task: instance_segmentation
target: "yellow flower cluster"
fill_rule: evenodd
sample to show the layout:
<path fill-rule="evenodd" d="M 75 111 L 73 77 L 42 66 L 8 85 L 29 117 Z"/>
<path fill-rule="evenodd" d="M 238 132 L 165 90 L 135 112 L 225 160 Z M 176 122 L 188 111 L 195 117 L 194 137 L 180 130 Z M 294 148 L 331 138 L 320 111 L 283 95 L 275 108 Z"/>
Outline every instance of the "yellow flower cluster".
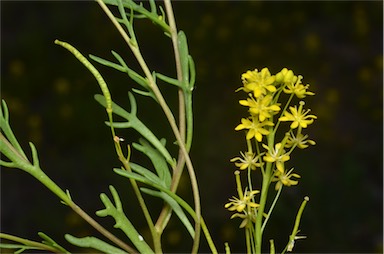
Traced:
<path fill-rule="evenodd" d="M 246 100 L 239 100 L 240 104 L 249 108 L 250 117 L 241 119 L 241 123 L 234 130 L 240 130 L 247 129 L 246 139 L 250 139 L 254 138 L 261 143 L 263 135 L 268 135 L 274 125 L 273 120 L 273 116 L 279 113 L 281 109 L 280 105 L 277 101 L 282 91 L 287 94 L 296 95 L 296 97 L 301 99 L 309 95 L 315 94 L 307 90 L 310 86 L 301 84 L 303 76 L 295 76 L 293 72 L 285 68 L 275 75 L 272 76 L 268 68 L 263 68 L 260 72 L 256 69 L 253 71 L 248 71 L 242 75 L 243 87 L 237 89 L 247 92 L 249 96 Z M 304 102 L 300 102 L 299 108 L 295 107 L 290 107 L 291 113 L 284 111 L 284 114 L 277 120 L 282 121 L 292 121 L 291 128 L 293 129 L 299 126 L 306 128 L 317 117 L 313 115 L 308 115 L 309 110 L 303 111 Z"/>
<path fill-rule="evenodd" d="M 295 148 L 304 149 L 311 145 L 315 145 L 314 141 L 308 139 L 308 135 L 304 135 L 302 131 L 312 124 L 317 117 L 311 114 L 309 109 L 304 109 L 305 104 L 303 100 L 306 96 L 315 95 L 309 90 L 309 85 L 302 84 L 303 76 L 295 75 L 292 70 L 285 68 L 273 76 L 266 67 L 260 71 L 256 70 L 244 72 L 241 77 L 243 86 L 236 91 L 243 91 L 249 96 L 239 101 L 240 105 L 247 107 L 249 116 L 241 119 L 241 123 L 235 127 L 236 131 L 245 130 L 247 152 L 240 152 L 241 156 L 231 159 L 240 170 L 235 171 L 238 197 L 229 198 L 229 203 L 225 204 L 225 208 L 234 213 L 230 219 L 237 217 L 242 219 L 240 227 L 246 229 L 247 247 L 252 242 L 249 236 L 259 234 L 268 219 L 283 186 L 293 186 L 298 184 L 299 174 L 293 173 L 293 168 L 287 170 L 284 164 L 291 159 L 291 153 Z M 268 213 L 264 214 L 268 187 L 275 181 L 276 197 Z M 263 176 L 261 192 L 253 187 L 251 173 L 259 168 Z M 240 171 L 247 171 L 247 188 L 243 189 L 241 185 Z M 266 216 L 266 220 L 262 223 L 261 215 Z M 277 134 L 279 130 L 285 128 L 281 134 Z M 258 202 L 255 195 L 260 193 Z M 296 105 L 291 104 L 296 99 Z"/>
<path fill-rule="evenodd" d="M 277 190 L 283 186 L 290 186 L 297 185 L 300 175 L 292 173 L 293 169 L 289 170 L 285 170 L 285 163 L 290 159 L 290 155 L 296 147 L 303 149 L 316 143 L 308 139 L 308 135 L 302 134 L 302 130 L 308 127 L 317 117 L 309 113 L 310 109 L 304 109 L 305 102 L 300 100 L 315 93 L 308 91 L 309 85 L 304 85 L 302 82 L 303 77 L 300 75 L 296 76 L 293 71 L 285 68 L 273 76 L 267 68 L 264 68 L 260 71 L 256 70 L 244 72 L 241 77 L 243 86 L 237 90 L 246 92 L 248 97 L 239 101 L 240 105 L 247 107 L 250 116 L 241 119 L 241 123 L 235 127 L 235 131 L 245 130 L 248 149 L 248 152 L 240 152 L 241 157 L 236 157 L 231 160 L 241 170 L 255 170 L 260 167 L 264 173 L 264 165 L 267 163 L 274 165 L 271 177 L 270 182 L 276 182 L 275 188 Z M 253 191 L 249 193 L 245 192 L 242 196 L 242 200 L 231 199 L 225 207 L 231 211 L 243 212 L 246 202 L 251 208 L 257 209 L 256 205 L 250 201 L 250 197 L 257 192 Z M 275 135 L 278 128 L 282 122 L 290 122 L 284 137 L 280 142 L 275 142 Z M 299 100 L 298 105 L 290 105 L 295 96 Z M 232 217 L 244 217 L 249 218 L 245 211 L 243 215 L 238 214 Z M 286 94 L 287 99 L 282 103 L 283 94 Z M 250 142 L 254 139 L 256 141 L 254 145 Z M 254 152 L 253 146 L 255 146 L 257 152 Z M 260 151 L 261 147 L 266 150 Z M 268 137 L 263 141 L 264 136 Z"/>

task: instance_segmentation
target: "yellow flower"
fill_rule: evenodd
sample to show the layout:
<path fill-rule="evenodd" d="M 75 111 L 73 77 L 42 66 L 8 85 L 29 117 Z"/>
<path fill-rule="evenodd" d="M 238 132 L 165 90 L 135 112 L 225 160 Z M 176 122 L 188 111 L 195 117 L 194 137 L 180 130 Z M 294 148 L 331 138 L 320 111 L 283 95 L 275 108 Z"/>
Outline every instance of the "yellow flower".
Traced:
<path fill-rule="evenodd" d="M 282 90 L 286 93 L 289 94 L 293 93 L 299 98 L 305 98 L 307 94 L 308 95 L 314 95 L 314 93 L 306 90 L 310 87 L 309 86 L 308 84 L 304 86 L 301 82 L 301 81 L 303 77 L 300 74 L 299 76 L 296 83 L 287 83 L 287 86 Z"/>
<path fill-rule="evenodd" d="M 230 199 L 229 200 L 230 202 L 226 204 L 225 203 L 225 208 L 226 208 L 230 211 L 232 211 L 243 212 L 245 208 L 249 207 L 252 208 L 256 208 L 260 205 L 259 204 L 252 202 L 252 200 L 255 194 L 259 193 L 261 191 L 256 190 L 249 192 L 246 189 L 242 197 L 238 198 L 237 197 L 233 197 Z"/>
<path fill-rule="evenodd" d="M 298 135 L 296 137 L 292 131 L 289 131 L 290 135 L 287 140 L 285 146 L 286 148 L 290 148 L 291 147 L 296 146 L 301 149 L 307 148 L 309 145 L 307 144 L 314 145 L 316 144 L 315 141 L 307 139 L 308 137 L 308 135 L 304 135 L 300 133 L 296 134 Z"/>
<path fill-rule="evenodd" d="M 279 118 L 279 121 L 293 121 L 291 125 L 290 126 L 291 129 L 295 129 L 299 126 L 303 128 L 305 128 L 315 120 L 313 119 L 317 119 L 318 118 L 314 115 L 307 115 L 310 111 L 309 109 L 304 112 L 303 113 L 303 108 L 304 102 L 300 100 L 300 105 L 298 110 L 296 106 L 294 107 L 290 107 L 291 114 L 286 111 L 285 111 L 283 116 Z"/>
<path fill-rule="evenodd" d="M 277 182 L 275 186 L 275 190 L 279 190 L 282 185 L 288 186 L 297 185 L 298 183 L 298 181 L 297 180 L 293 180 L 291 179 L 292 177 L 296 178 L 300 178 L 300 175 L 299 175 L 295 173 L 290 173 L 293 171 L 293 167 L 290 171 L 286 172 L 287 171 L 281 172 L 279 170 L 275 171 L 275 174 L 273 178 L 272 177 L 272 182 Z"/>
<path fill-rule="evenodd" d="M 240 161 L 239 163 L 235 163 L 236 166 L 240 168 L 240 170 L 249 169 L 255 170 L 258 167 L 262 166 L 263 163 L 262 162 L 258 162 L 260 157 L 262 154 L 256 156 L 256 154 L 251 152 L 246 152 L 245 154 L 242 152 L 240 152 L 242 158 L 238 157 L 236 157 L 230 160 L 231 162 Z"/>
<path fill-rule="evenodd" d="M 253 98 L 249 98 L 246 100 L 240 100 L 239 103 L 244 106 L 248 106 L 249 108 L 250 113 L 254 115 L 258 115 L 259 119 L 261 122 L 275 114 L 280 110 L 279 104 L 274 104 L 270 105 L 271 102 L 273 98 L 270 94 L 266 96 L 257 98 L 257 101 Z"/>
<path fill-rule="evenodd" d="M 282 147 L 282 145 L 281 143 L 277 143 L 275 146 L 275 148 L 270 149 L 267 145 L 263 144 L 262 145 L 264 148 L 268 150 L 268 153 L 263 157 L 264 161 L 269 162 L 274 162 L 276 163 L 276 167 L 280 172 L 284 172 L 284 162 L 289 160 L 291 158 L 290 157 L 285 151 Z"/>
<path fill-rule="evenodd" d="M 253 138 L 254 136 L 259 143 L 262 139 L 262 135 L 267 135 L 271 132 L 270 131 L 263 128 L 265 126 L 271 126 L 275 125 L 273 123 L 269 121 L 259 122 L 258 119 L 259 118 L 251 117 L 251 121 L 250 119 L 242 118 L 241 120 L 241 124 L 240 124 L 234 129 L 236 130 L 249 129 L 247 133 L 246 137 L 248 140 Z"/>
<path fill-rule="evenodd" d="M 260 72 L 256 69 L 253 71 L 247 71 L 246 73 L 242 74 L 242 79 L 244 87 L 242 89 L 246 92 L 253 92 L 255 97 L 258 98 L 259 96 L 267 94 L 267 91 L 271 92 L 275 92 L 276 88 L 273 84 L 275 80 L 275 77 L 271 75 L 268 69 L 269 68 L 263 68 Z"/>
<path fill-rule="evenodd" d="M 296 82 L 297 80 L 297 76 L 295 76 L 292 70 L 288 70 L 287 68 L 283 68 L 280 72 L 276 74 L 276 82 L 281 83 L 291 84 Z"/>
<path fill-rule="evenodd" d="M 236 213 L 231 216 L 231 219 L 238 217 L 243 219 L 242 223 L 240 224 L 239 228 L 243 228 L 247 226 L 249 226 L 256 222 L 256 213 L 253 212 L 249 213 L 246 211 L 245 210 L 242 214 Z"/>

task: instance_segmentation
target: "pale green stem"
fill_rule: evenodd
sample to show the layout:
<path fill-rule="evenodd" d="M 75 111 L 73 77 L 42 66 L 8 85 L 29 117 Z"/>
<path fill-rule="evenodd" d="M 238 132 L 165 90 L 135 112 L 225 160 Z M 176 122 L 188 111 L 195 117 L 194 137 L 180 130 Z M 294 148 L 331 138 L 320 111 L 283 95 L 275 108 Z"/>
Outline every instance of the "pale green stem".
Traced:
<path fill-rule="evenodd" d="M 274 241 L 272 238 L 270 241 L 270 254 L 275 254 L 275 250 Z"/>
<path fill-rule="evenodd" d="M 182 82 L 184 77 L 183 76 L 180 59 L 180 55 L 178 47 L 177 29 L 172 9 L 170 2 L 165 2 L 166 12 L 168 17 L 171 37 L 174 50 L 175 61 L 176 63 L 177 78 L 179 82 Z M 186 104 L 183 90 L 180 88 L 178 89 L 179 105 L 179 131 L 184 145 L 185 144 L 186 118 Z M 173 174 L 171 186 L 172 191 L 176 192 L 183 170 L 185 164 L 185 160 L 184 155 L 180 148 L 178 156 L 178 162 Z M 159 232 L 162 232 L 166 226 L 169 220 L 172 210 L 167 203 L 163 208 L 160 214 L 156 223 L 156 227 Z M 189 152 L 190 145 L 186 148 Z M 188 112 L 188 116 L 189 114 L 192 112 Z M 187 127 L 190 129 L 190 126 Z"/>
<path fill-rule="evenodd" d="M 267 199 L 268 192 L 270 183 L 270 180 L 272 168 L 272 164 L 271 162 L 267 162 L 265 173 L 263 176 L 261 194 L 260 201 L 257 214 L 255 227 L 256 247 L 256 254 L 261 254 L 262 236 L 263 232 L 262 231 L 262 223 L 263 215 Z"/>
<path fill-rule="evenodd" d="M 279 197 L 282 190 L 282 186 L 281 186 L 278 191 L 271 206 L 269 210 L 266 218 L 263 223 L 261 230 L 263 232 L 266 225 L 270 217 L 272 212 Z"/>
<path fill-rule="evenodd" d="M 259 143 L 255 138 L 255 143 L 257 155 L 260 155 L 261 154 L 259 144 Z M 263 161 L 261 155 L 259 159 L 260 160 L 261 166 L 260 168 L 263 175 L 265 174 L 265 171 L 263 163 L 262 165 Z"/>
<path fill-rule="evenodd" d="M 309 198 L 310 197 L 306 196 L 303 201 L 296 216 L 294 227 L 291 234 L 289 238 L 289 241 L 282 253 L 283 254 L 288 250 L 288 251 L 292 251 L 292 250 L 294 246 L 295 240 L 303 238 L 306 238 L 303 236 L 297 236 L 297 234 L 300 230 L 299 229 L 300 222 L 302 214 L 306 205 L 309 200 Z"/>
<path fill-rule="evenodd" d="M 277 120 L 277 123 L 273 130 L 273 134 L 274 136 L 280 124 L 280 121 L 278 119 L 283 116 L 284 113 L 287 109 L 294 95 L 295 94 L 291 94 L 284 108 L 281 112 L 280 116 Z"/>
<path fill-rule="evenodd" d="M 240 171 L 236 170 L 234 174 L 235 174 L 236 183 L 238 195 L 240 200 L 244 199 L 243 198 L 243 193 L 241 181 L 240 176 Z"/>
<path fill-rule="evenodd" d="M 160 234 L 157 232 L 146 204 L 144 199 L 136 182 L 134 179 L 129 179 L 140 206 L 143 212 L 144 216 L 146 220 L 151 233 L 154 245 L 155 251 L 157 253 L 162 253 Z M 115 138 L 115 145 L 117 154 L 119 159 L 123 165 L 125 169 L 129 172 L 132 172 L 131 168 L 129 164 L 130 154 L 130 149 L 128 146 L 128 154 L 127 158 L 125 158 L 120 145 L 118 138 Z"/>
<path fill-rule="evenodd" d="M 61 251 L 51 246 L 38 242 L 33 241 L 15 236 L 3 233 L 0 233 L 0 239 L 6 239 L 11 241 L 20 243 L 25 245 L 26 246 L 36 247 L 37 249 L 42 250 L 48 251 L 56 253 L 62 253 Z"/>
<path fill-rule="evenodd" d="M 31 147 L 33 152 L 34 162 L 36 165 L 31 164 L 30 162 L 25 160 L 22 156 L 17 153 L 18 152 L 14 153 L 15 150 L 10 143 L 6 140 L 4 136 L 0 132 L 0 140 L 2 144 L 1 147 L 1 151 L 8 159 L 12 160 L 16 167 L 21 169 L 30 174 L 38 180 L 52 192 L 62 200 L 62 202 L 70 207 L 79 215 L 98 231 L 110 240 L 126 251 L 131 252 L 135 250 L 123 242 L 103 227 L 92 218 L 86 213 L 77 205 L 73 202 L 71 198 L 54 182 L 42 171 L 38 164 L 36 151 L 32 144 Z"/>
<path fill-rule="evenodd" d="M 152 186 L 164 192 L 170 196 L 172 198 L 182 207 L 191 215 L 194 220 L 196 220 L 196 214 L 194 210 L 195 209 L 192 209 L 190 205 L 173 192 L 166 188 L 161 185 L 153 184 L 155 183 L 151 182 L 144 178 L 137 178 L 137 180 Z M 213 242 L 208 229 L 202 217 L 201 218 L 201 227 L 206 237 L 209 246 L 213 254 L 217 254 L 218 253 L 216 248 L 214 242 Z"/>
<path fill-rule="evenodd" d="M 255 231 L 253 226 L 252 224 L 249 228 L 250 233 L 251 247 L 252 253 L 255 253 Z"/>
<path fill-rule="evenodd" d="M 251 253 L 251 249 L 250 236 L 249 230 L 250 229 L 246 228 L 245 233 L 246 237 L 246 241 L 247 253 Z"/>
<path fill-rule="evenodd" d="M 176 122 L 172 113 L 153 78 L 151 73 L 137 45 L 133 45 L 130 41 L 129 37 L 122 27 L 108 8 L 101 0 L 96 0 L 118 30 L 128 45 L 135 56 L 138 62 L 146 76 L 148 80 L 150 86 L 166 116 L 178 143 L 181 150 L 184 155 L 191 182 L 195 206 L 196 217 L 195 226 L 195 236 L 193 248 L 193 252 L 197 252 L 198 243 L 200 234 L 200 225 L 201 211 L 200 198 L 197 181 L 194 169 L 188 153 L 186 149 L 178 128 Z"/>
<path fill-rule="evenodd" d="M 30 172 L 32 176 L 33 176 L 37 179 L 42 183 L 55 194 L 66 204 L 92 226 L 107 238 L 125 250 L 129 252 L 135 252 L 134 249 L 123 242 L 111 233 L 98 223 L 85 212 L 69 198 L 67 194 L 50 179 L 40 168 L 37 172 Z"/>

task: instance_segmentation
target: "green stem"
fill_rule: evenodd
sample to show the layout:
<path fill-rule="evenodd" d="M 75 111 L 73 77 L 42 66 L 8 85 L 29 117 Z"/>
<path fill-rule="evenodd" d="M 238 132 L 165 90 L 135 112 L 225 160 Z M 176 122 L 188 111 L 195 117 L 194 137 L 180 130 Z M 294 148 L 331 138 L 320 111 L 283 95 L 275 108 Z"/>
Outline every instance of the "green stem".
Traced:
<path fill-rule="evenodd" d="M 284 109 L 282 110 L 280 116 L 277 120 L 277 123 L 273 130 L 273 134 L 274 136 L 279 126 L 280 122 L 278 119 L 283 116 L 284 113 L 287 109 L 294 95 L 295 94 L 291 94 L 286 104 L 285 105 Z"/>
<path fill-rule="evenodd" d="M 152 75 L 139 49 L 138 45 L 133 45 L 130 38 L 122 27 L 116 19 L 113 14 L 108 8 L 101 0 L 96 0 L 118 30 L 135 56 L 145 75 L 148 80 L 149 85 L 151 89 L 157 98 L 158 102 L 167 118 L 169 123 L 178 143 L 182 153 L 183 153 L 185 158 L 187 167 L 190 177 L 192 188 L 195 206 L 196 217 L 195 226 L 195 237 L 193 247 L 193 252 L 197 252 L 198 245 L 200 233 L 200 227 L 201 211 L 200 198 L 197 181 L 194 169 L 191 160 L 187 151 L 181 135 L 178 128 L 174 117 L 163 96 L 154 80 Z"/>
<path fill-rule="evenodd" d="M 39 168 L 39 169 L 35 171 L 29 173 L 33 176 L 38 180 L 50 190 L 57 196 L 67 205 L 92 226 L 103 235 L 123 249 L 129 252 L 137 252 L 133 248 L 126 244 L 108 231 L 85 212 L 77 205 L 73 202 L 69 196 L 54 182 Z"/>
<path fill-rule="evenodd" d="M 57 253 L 62 253 L 61 250 L 59 250 L 51 246 L 38 242 L 33 241 L 15 236 L 3 233 L 0 233 L 0 239 L 6 239 L 11 241 L 16 242 L 23 244 L 27 246 L 35 247 L 38 249 L 52 252 Z"/>
<path fill-rule="evenodd" d="M 96 229 L 102 234 L 110 240 L 126 251 L 130 252 L 134 249 L 129 246 L 120 240 L 99 224 L 94 220 L 72 201 L 69 195 L 63 191 L 60 187 L 47 176 L 38 165 L 37 153 L 34 147 L 31 143 L 32 153 L 34 160 L 34 165 L 28 161 L 25 160 L 13 147 L 5 138 L 0 132 L 0 145 L 1 151 L 8 159 L 12 160 L 15 166 L 30 174 L 34 177 L 39 181 L 58 197 L 67 205 L 69 206 L 92 226 Z"/>
<path fill-rule="evenodd" d="M 197 215 L 194 209 L 186 202 L 173 192 L 167 189 L 162 186 L 153 184 L 153 183 L 148 181 L 145 179 L 136 179 L 138 180 L 157 188 L 162 191 L 163 191 L 171 197 L 178 203 L 191 215 L 193 219 L 197 219 L 196 217 Z M 201 216 L 201 226 L 203 233 L 204 233 L 209 246 L 213 254 L 217 254 L 218 253 L 214 243 L 212 239 L 208 229 L 203 218 Z"/>
<path fill-rule="evenodd" d="M 262 221 L 268 193 L 272 168 L 272 163 L 268 162 L 266 166 L 265 174 L 263 175 L 262 188 L 261 190 L 260 205 L 258 208 L 255 227 L 256 247 L 256 253 L 259 254 L 261 253 L 262 237 L 263 232 L 262 229 Z"/>
<path fill-rule="evenodd" d="M 249 230 L 250 229 L 246 228 L 245 233 L 246 237 L 246 241 L 247 253 L 252 253 L 251 251 L 250 236 Z"/>
<path fill-rule="evenodd" d="M 192 123 L 192 113 L 191 109 L 192 99 L 188 97 L 185 97 L 185 92 L 180 88 L 178 89 L 179 105 L 179 130 L 184 145 L 186 136 L 185 133 L 188 129 L 186 149 L 189 152 L 192 139 L 191 125 Z M 176 66 L 177 78 L 180 83 L 184 80 L 183 73 L 181 65 L 180 52 L 178 46 L 178 38 L 176 25 L 172 9 L 169 5 L 171 3 L 166 3 L 166 12 L 168 17 L 169 23 L 169 31 L 171 38 L 173 46 Z M 171 186 L 172 191 L 176 192 L 183 170 L 185 163 L 184 153 L 179 148 L 178 162 L 173 174 Z M 160 214 L 156 223 L 156 227 L 162 232 L 166 226 L 169 220 L 172 209 L 167 203 L 163 208 Z M 188 126 L 186 126 L 186 114 L 187 112 Z"/>
<path fill-rule="evenodd" d="M 140 206 L 143 212 L 144 216 L 146 220 L 151 233 L 154 245 L 155 252 L 158 253 L 162 253 L 161 242 L 161 234 L 157 231 L 155 227 L 148 209 L 144 199 L 136 182 L 134 179 L 129 179 Z M 115 141 L 116 151 L 119 159 L 123 165 L 125 169 L 129 172 L 132 172 L 131 168 L 129 164 L 130 154 L 130 150 L 128 147 L 128 154 L 127 158 L 124 157 L 118 138 L 116 138 Z"/>
<path fill-rule="evenodd" d="M 263 223 L 261 230 L 261 232 L 263 232 L 266 225 L 270 217 L 272 212 L 279 197 L 282 190 L 282 186 L 281 186 L 278 191 L 271 206 L 269 210 L 266 218 L 264 222 Z"/>

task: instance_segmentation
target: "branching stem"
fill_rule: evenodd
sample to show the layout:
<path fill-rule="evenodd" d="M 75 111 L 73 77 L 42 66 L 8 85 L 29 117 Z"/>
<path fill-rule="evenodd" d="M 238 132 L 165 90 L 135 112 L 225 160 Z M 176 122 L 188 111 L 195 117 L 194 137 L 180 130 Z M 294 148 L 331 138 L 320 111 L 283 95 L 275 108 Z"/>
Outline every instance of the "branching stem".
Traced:
<path fill-rule="evenodd" d="M 148 80 L 149 85 L 165 114 L 171 126 L 173 132 L 179 145 L 180 149 L 183 154 L 186 161 L 186 165 L 189 173 L 192 187 L 195 206 L 196 217 L 195 226 L 195 237 L 192 252 L 197 253 L 199 242 L 201 222 L 201 215 L 200 198 L 198 188 L 197 181 L 194 169 L 188 153 L 186 149 L 184 139 L 180 132 L 173 115 L 165 100 L 154 79 L 143 57 L 137 44 L 131 43 L 131 39 L 109 9 L 102 0 L 96 0 L 118 30 L 135 56 L 145 75 Z M 167 1 L 165 1 L 166 5 L 167 7 Z M 168 10 L 172 12 L 172 9 Z"/>

